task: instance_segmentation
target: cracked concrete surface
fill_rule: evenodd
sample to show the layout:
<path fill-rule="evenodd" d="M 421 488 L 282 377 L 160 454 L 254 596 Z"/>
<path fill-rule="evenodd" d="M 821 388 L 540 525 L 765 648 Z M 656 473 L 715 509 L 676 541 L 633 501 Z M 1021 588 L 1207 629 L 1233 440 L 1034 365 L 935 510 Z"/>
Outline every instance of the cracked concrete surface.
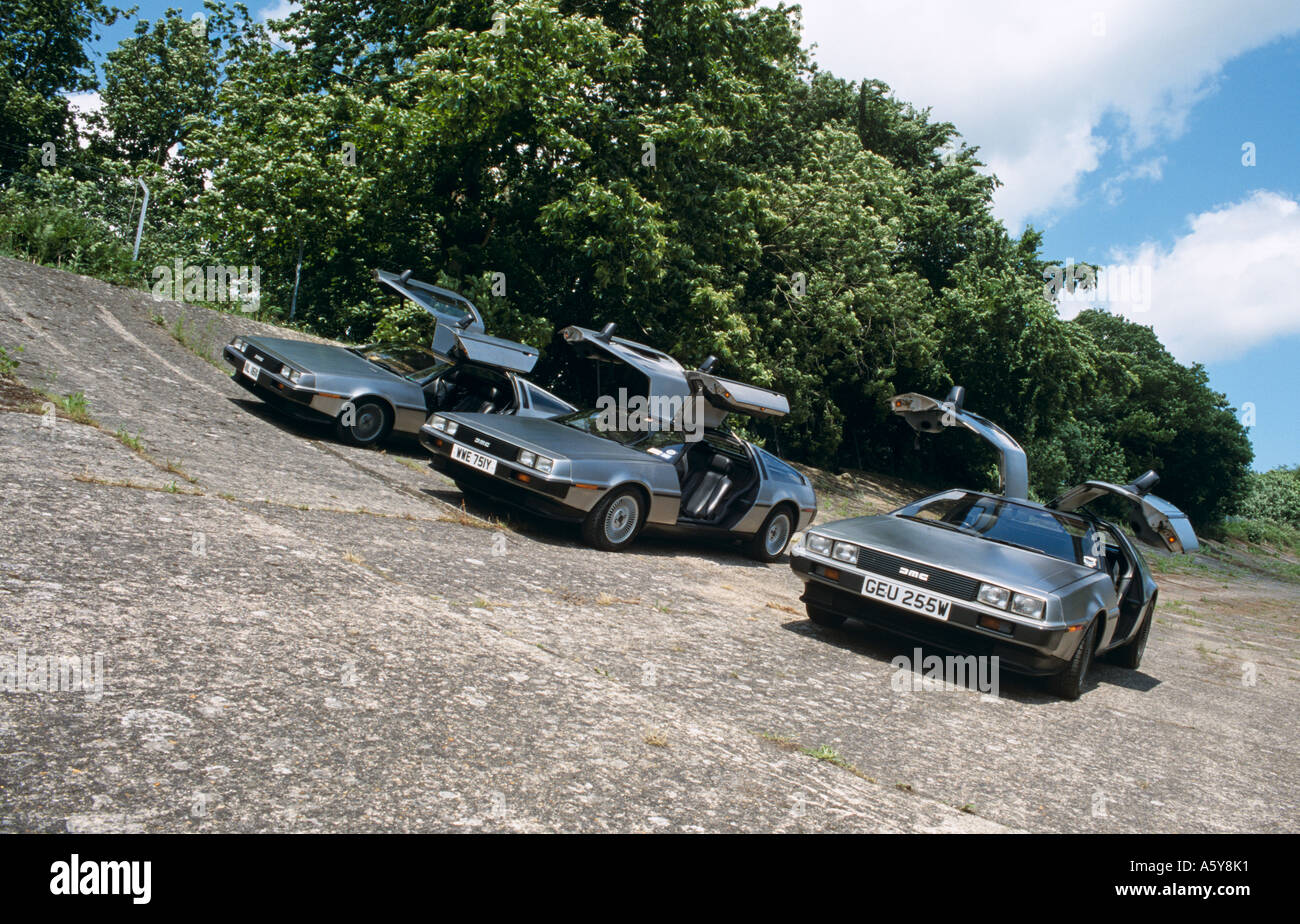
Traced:
<path fill-rule="evenodd" d="M 1297 718 L 1296 586 L 1260 577 L 1247 585 L 1194 573 L 1164 576 L 1160 616 L 1141 672 L 1102 665 L 1079 703 L 1057 702 L 1033 682 L 1004 674 L 995 702 L 970 691 L 895 693 L 890 660 L 914 646 L 855 626 L 827 632 L 805 620 L 788 564 L 757 565 L 734 549 L 647 539 L 620 556 L 582 547 L 574 530 L 464 499 L 405 442 L 376 453 L 341 445 L 324 429 L 283 421 L 167 332 L 178 316 L 217 352 L 232 335 L 266 328 L 250 319 L 167 302 L 65 273 L 0 259 L 0 346 L 23 346 L 21 380 L 52 393 L 84 392 L 100 428 L 0 410 L 0 656 L 103 656 L 103 692 L 0 692 L 0 831 L 1296 831 Z M 152 462 L 113 437 L 118 429 L 139 437 Z M 1257 683 L 1243 685 L 1241 664 L 1255 665 Z"/>

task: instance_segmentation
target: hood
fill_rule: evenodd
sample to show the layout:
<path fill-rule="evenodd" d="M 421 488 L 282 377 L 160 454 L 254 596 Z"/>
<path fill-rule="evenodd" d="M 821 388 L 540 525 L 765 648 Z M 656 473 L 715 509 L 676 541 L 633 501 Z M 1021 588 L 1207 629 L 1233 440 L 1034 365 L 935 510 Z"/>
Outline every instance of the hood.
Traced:
<path fill-rule="evenodd" d="M 303 371 L 319 375 L 340 375 L 382 378 L 398 378 L 361 357 L 340 346 L 293 339 L 260 337 L 243 337 L 244 341 L 253 350 L 267 353 Z"/>
<path fill-rule="evenodd" d="M 817 533 L 858 544 L 922 563 L 927 566 L 966 574 L 979 579 L 1012 587 L 1049 593 L 1099 571 L 1051 557 L 892 515 L 878 515 L 850 519 L 811 528 Z"/>
<path fill-rule="evenodd" d="M 553 457 L 583 460 L 596 460 L 601 459 L 646 461 L 652 458 L 644 452 L 624 446 L 612 440 L 584 432 L 549 419 L 491 414 L 465 413 L 447 413 L 442 415 L 491 438 L 496 438 L 521 447 Z"/>

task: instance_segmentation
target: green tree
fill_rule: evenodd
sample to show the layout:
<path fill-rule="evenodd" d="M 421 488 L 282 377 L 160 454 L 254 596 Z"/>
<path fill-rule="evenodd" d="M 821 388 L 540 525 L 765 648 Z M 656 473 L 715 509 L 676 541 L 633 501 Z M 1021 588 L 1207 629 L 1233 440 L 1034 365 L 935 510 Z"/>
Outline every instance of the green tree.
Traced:
<path fill-rule="evenodd" d="M 1247 488 L 1246 476 L 1253 456 L 1247 433 L 1224 395 L 1209 388 L 1207 374 L 1200 364 L 1185 366 L 1177 362 L 1158 340 L 1151 328 L 1103 311 L 1082 311 L 1072 323 L 1088 332 L 1098 347 L 1096 364 L 1108 381 L 1107 387 L 1096 389 L 1076 416 L 1099 425 L 1107 440 L 1119 446 L 1129 478 L 1153 468 L 1163 479 L 1157 491 L 1184 510 L 1196 523 L 1211 523 L 1237 508 Z"/>
<path fill-rule="evenodd" d="M 28 147 L 53 142 L 60 154 L 75 147 L 66 93 L 97 89 L 93 64 L 86 49 L 86 41 L 99 38 L 98 27 L 112 24 L 125 12 L 98 0 L 8 0 L 0 5 L 0 142 L 0 170 L 15 171 L 28 160 Z"/>

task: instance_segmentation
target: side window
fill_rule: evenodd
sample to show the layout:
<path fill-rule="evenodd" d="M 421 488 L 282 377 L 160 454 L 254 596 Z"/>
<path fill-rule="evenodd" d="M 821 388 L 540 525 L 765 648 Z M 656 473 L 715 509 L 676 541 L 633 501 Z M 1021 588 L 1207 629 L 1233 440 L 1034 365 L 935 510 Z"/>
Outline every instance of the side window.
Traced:
<path fill-rule="evenodd" d="M 528 393 L 530 403 L 535 411 L 544 414 L 556 416 L 570 412 L 570 408 L 558 399 L 536 386 L 529 386 Z"/>

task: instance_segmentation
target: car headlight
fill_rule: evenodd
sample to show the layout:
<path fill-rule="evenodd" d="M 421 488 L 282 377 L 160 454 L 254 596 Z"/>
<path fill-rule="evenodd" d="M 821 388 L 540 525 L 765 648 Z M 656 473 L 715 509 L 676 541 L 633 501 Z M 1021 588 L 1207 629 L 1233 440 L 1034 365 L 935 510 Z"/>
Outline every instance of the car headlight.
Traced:
<path fill-rule="evenodd" d="M 832 557 L 838 560 L 849 563 L 856 563 L 858 556 L 858 551 L 856 546 L 850 543 L 842 542 L 834 542 Z"/>
<path fill-rule="evenodd" d="M 1012 593 L 1007 589 L 996 585 L 988 584 L 981 584 L 976 598 L 981 602 L 1000 609 L 1005 609 Z"/>
<path fill-rule="evenodd" d="M 246 345 L 242 338 L 237 337 L 233 339 L 231 344 L 234 349 L 239 352 L 243 352 Z"/>
<path fill-rule="evenodd" d="M 1010 611 L 1020 615 L 1032 618 L 1042 618 L 1046 601 L 1039 598 L 1019 593 L 1014 593 L 1011 598 Z"/>
<path fill-rule="evenodd" d="M 554 466 L 554 460 L 548 457 L 526 450 L 520 450 L 517 460 L 521 465 L 533 468 L 545 474 L 550 474 Z"/>
<path fill-rule="evenodd" d="M 436 414 L 431 417 L 429 423 L 433 429 L 446 432 L 448 422 L 446 418 Z"/>
<path fill-rule="evenodd" d="M 829 556 L 831 553 L 833 542 L 829 537 L 815 533 L 808 533 L 805 540 L 805 544 L 809 551 L 819 554 Z"/>
<path fill-rule="evenodd" d="M 448 436 L 454 436 L 457 432 L 460 424 L 456 421 L 447 419 L 445 422 L 445 431 Z"/>

